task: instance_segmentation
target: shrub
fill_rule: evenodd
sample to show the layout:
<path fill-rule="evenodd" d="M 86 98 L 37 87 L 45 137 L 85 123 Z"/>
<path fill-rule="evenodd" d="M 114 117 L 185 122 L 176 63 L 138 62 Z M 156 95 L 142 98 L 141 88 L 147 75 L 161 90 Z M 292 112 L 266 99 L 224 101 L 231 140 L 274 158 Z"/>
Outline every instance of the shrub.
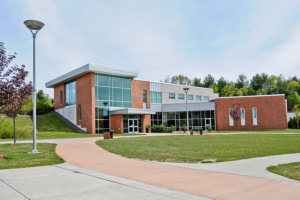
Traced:
<path fill-rule="evenodd" d="M 170 125 L 172 126 L 168 128 L 170 129 L 168 129 L 171 133 L 176 130 L 176 127 L 172 125 Z"/>
<path fill-rule="evenodd" d="M 212 130 L 210 126 L 206 126 L 206 130 L 210 132 L 212 131 L 210 130 Z"/>
<path fill-rule="evenodd" d="M 162 125 L 156 125 L 154 124 L 151 129 L 152 132 L 160 132 L 161 133 L 166 132 L 166 128 Z"/>
<path fill-rule="evenodd" d="M 184 131 L 185 134 L 187 130 L 187 127 L 185 126 L 181 126 L 181 130 Z"/>
<path fill-rule="evenodd" d="M 296 121 L 296 118 L 294 117 L 292 118 L 290 118 L 288 124 L 288 128 L 293 129 L 298 129 L 298 125 Z"/>
<path fill-rule="evenodd" d="M 3 139 L 9 139 L 13 138 L 13 135 L 10 130 L 6 129 L 2 129 L 1 134 L 0 132 L 0 137 Z"/>

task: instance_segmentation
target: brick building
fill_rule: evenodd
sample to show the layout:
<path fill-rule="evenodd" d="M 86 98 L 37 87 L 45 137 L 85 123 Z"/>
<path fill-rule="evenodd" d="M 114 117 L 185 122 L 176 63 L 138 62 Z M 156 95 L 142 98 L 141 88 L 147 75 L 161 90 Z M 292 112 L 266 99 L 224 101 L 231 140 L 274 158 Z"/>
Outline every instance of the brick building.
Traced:
<path fill-rule="evenodd" d="M 245 107 L 245 111 L 240 121 L 238 121 L 238 126 L 240 130 L 252 130 L 287 129 L 287 113 L 285 95 L 270 95 L 235 97 L 218 97 L 218 94 L 213 94 L 213 89 L 156 82 L 141 80 L 137 80 L 138 72 L 131 70 L 88 64 L 45 83 L 47 88 L 54 88 L 54 110 L 59 113 L 76 125 L 91 134 L 98 134 L 109 130 L 113 130 L 117 133 L 137 133 L 146 131 L 146 125 L 164 125 L 167 129 L 172 125 L 176 127 L 176 131 L 180 131 L 182 126 L 189 126 L 189 128 L 202 128 L 205 130 L 208 125 L 214 130 L 235 130 L 235 125 L 229 114 L 229 110 L 234 102 L 240 102 Z M 183 88 L 188 88 L 188 93 L 186 94 Z M 186 110 L 188 107 L 188 118 Z"/>

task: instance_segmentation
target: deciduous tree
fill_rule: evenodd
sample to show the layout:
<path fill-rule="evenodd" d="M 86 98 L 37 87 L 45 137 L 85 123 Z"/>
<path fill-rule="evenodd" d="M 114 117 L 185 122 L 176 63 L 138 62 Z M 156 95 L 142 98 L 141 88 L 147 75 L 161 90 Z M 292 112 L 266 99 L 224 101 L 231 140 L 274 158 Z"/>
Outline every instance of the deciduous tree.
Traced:
<path fill-rule="evenodd" d="M 7 56 L 4 45 L 1 41 L 0 43 L 0 112 L 4 113 L 8 117 L 12 118 L 14 122 L 14 143 L 16 142 L 15 127 L 15 122 L 18 115 L 23 106 L 27 104 L 30 100 L 30 96 L 34 90 L 33 86 L 31 82 L 27 83 L 24 81 L 28 74 L 28 71 L 25 71 L 25 65 L 21 65 L 20 68 L 17 64 L 11 67 L 7 66 L 15 59 L 17 54 Z"/>
<path fill-rule="evenodd" d="M 239 103 L 233 103 L 232 107 L 229 112 L 230 116 L 232 117 L 235 122 L 236 126 L 236 131 L 238 131 L 237 123 L 239 119 L 240 121 L 241 116 L 244 111 L 244 110 L 244 107 L 242 107 L 242 106 L 241 103 L 237 102 Z M 243 109 L 242 109 L 240 108 L 243 108 Z"/>
<path fill-rule="evenodd" d="M 295 119 L 297 123 L 298 127 L 298 133 L 299 131 L 299 126 L 300 114 L 300 110 L 299 105 L 294 105 L 294 106 L 292 110 L 295 114 Z"/>

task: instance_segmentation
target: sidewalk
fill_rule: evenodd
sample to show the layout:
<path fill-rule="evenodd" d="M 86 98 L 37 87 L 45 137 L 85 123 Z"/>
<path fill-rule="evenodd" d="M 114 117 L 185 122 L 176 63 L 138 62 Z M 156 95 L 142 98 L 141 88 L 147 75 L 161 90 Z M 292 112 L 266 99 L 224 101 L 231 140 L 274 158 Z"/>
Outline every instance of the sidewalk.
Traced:
<path fill-rule="evenodd" d="M 299 199 L 300 193 L 300 183 L 296 182 L 246 176 L 223 173 L 198 170 L 169 166 L 130 159 L 114 154 L 110 153 L 99 147 L 94 143 L 100 138 L 86 138 L 62 142 L 58 144 L 56 151 L 63 159 L 72 164 L 83 168 L 140 182 L 152 185 L 199 196 L 214 199 L 235 199 L 239 200 L 266 199 L 278 200 L 287 199 Z"/>

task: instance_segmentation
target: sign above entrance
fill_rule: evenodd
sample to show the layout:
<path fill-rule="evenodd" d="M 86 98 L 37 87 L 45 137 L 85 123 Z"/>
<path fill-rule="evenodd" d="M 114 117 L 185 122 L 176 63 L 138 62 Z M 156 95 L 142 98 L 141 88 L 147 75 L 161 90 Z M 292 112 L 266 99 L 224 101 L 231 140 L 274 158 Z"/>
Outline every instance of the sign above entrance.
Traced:
<path fill-rule="evenodd" d="M 142 100 L 142 96 L 133 96 L 133 102 L 138 102 L 141 98 Z"/>

